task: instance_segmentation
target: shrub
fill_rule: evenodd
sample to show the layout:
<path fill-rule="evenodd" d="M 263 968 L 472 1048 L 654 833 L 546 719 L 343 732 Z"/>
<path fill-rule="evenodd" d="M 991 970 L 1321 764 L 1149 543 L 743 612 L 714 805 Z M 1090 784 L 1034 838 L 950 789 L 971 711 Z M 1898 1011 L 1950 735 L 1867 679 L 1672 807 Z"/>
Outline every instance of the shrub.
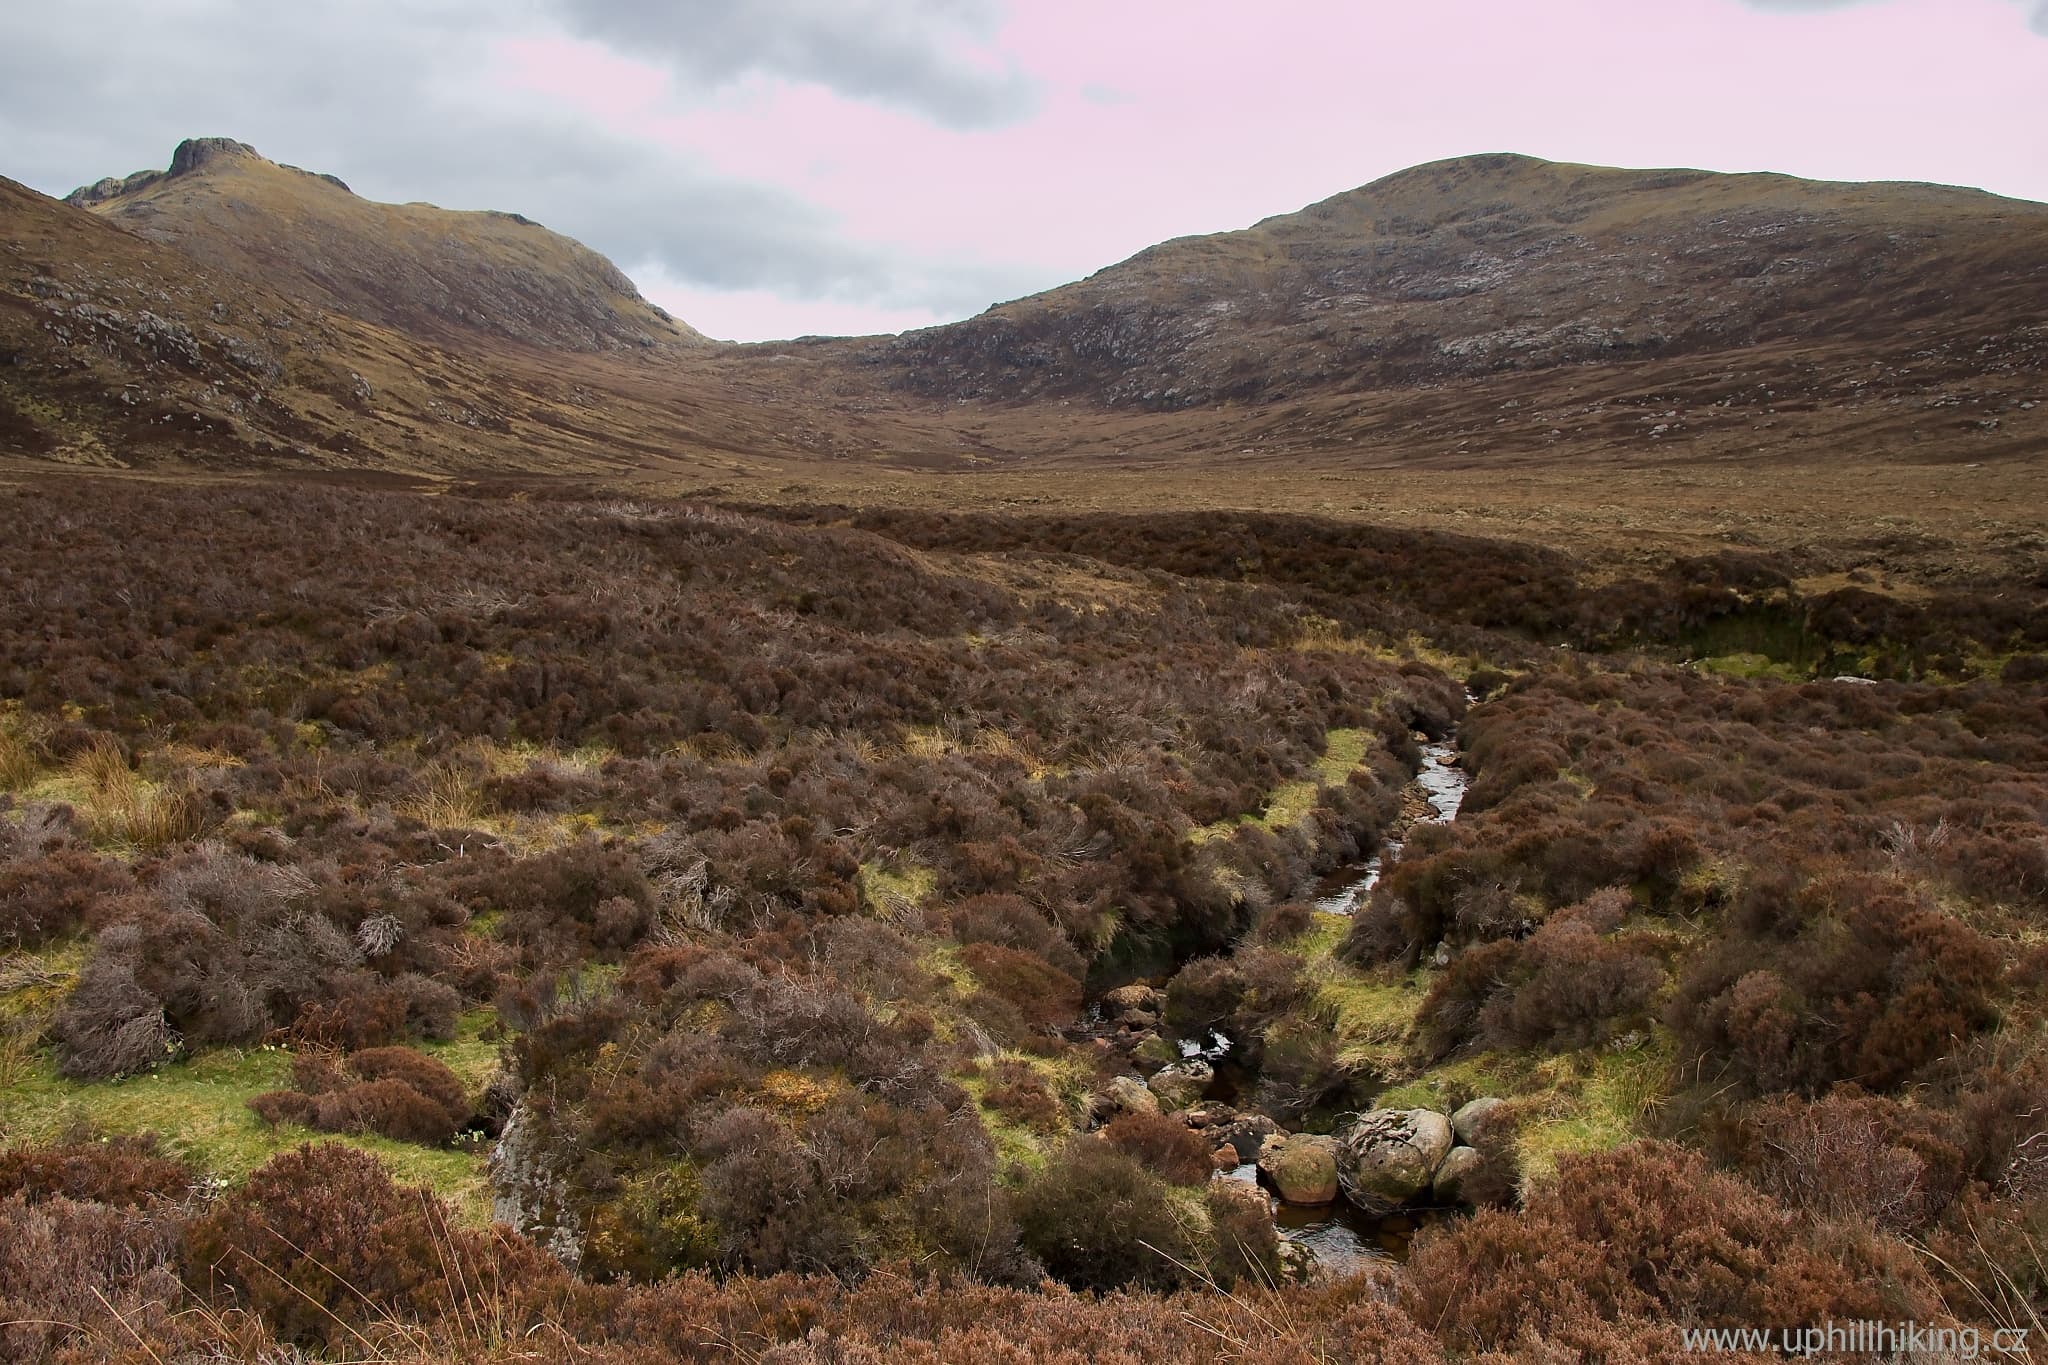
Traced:
<path fill-rule="evenodd" d="M 1024 950 L 1042 958 L 1057 971 L 1075 979 L 1085 975 L 1085 962 L 1056 926 L 1019 896 L 1003 894 L 982 894 L 961 901 L 951 912 L 951 930 L 955 940 L 964 945 L 981 943 Z"/>
<path fill-rule="evenodd" d="M 1223 957 L 1206 957 L 1187 963 L 1168 981 L 1165 1020 L 1179 1033 L 1192 1036 L 1228 1026 L 1243 1003 L 1248 986 L 1241 967 L 1231 959 Z"/>
<path fill-rule="evenodd" d="M 1734 1177 L 1712 1171 L 1699 1156 L 1665 1144 L 1639 1143 L 1606 1154 L 1565 1158 L 1556 1177 L 1531 1195 L 1521 1215 L 1483 1209 L 1465 1222 L 1417 1238 L 1402 1292 L 1402 1305 L 1420 1322 L 1434 1323 L 1453 1351 L 1504 1351 L 1599 1323 L 1746 1326 L 1764 1322 L 1804 1324 L 1858 1318 L 1923 1317 L 1935 1306 L 1925 1274 L 1881 1275 L 1817 1250 L 1803 1239 L 1799 1225 L 1782 1207 Z"/>
<path fill-rule="evenodd" d="M 0 946 L 34 948 L 87 926 L 102 927 L 134 909 L 133 880 L 121 863 L 61 844 L 45 853 L 0 861 Z"/>
<path fill-rule="evenodd" d="M 984 988 L 1016 1009 L 1026 1023 L 1039 1029 L 1072 1022 L 1080 1013 L 1082 994 L 1080 983 L 1033 952 L 986 943 L 970 943 L 961 949 L 961 959 Z"/>
<path fill-rule="evenodd" d="M 1209 1143 L 1178 1119 L 1162 1114 L 1130 1113 L 1117 1118 L 1100 1131 L 1101 1139 L 1132 1157 L 1161 1178 L 1175 1185 L 1193 1186 L 1207 1183 L 1213 1171 Z"/>
<path fill-rule="evenodd" d="M 438 1060 L 403 1047 L 382 1047 L 354 1053 L 341 1068 L 319 1054 L 302 1054 L 293 1060 L 298 1091 L 269 1092 L 252 1098 L 248 1105 L 268 1123 L 292 1122 L 335 1133 L 375 1133 L 395 1140 L 432 1146 L 444 1143 L 469 1122 L 474 1113 L 459 1076 Z"/>
<path fill-rule="evenodd" d="M 159 1154 L 155 1136 L 114 1136 L 100 1139 L 84 1138 L 42 1148 L 14 1147 L 0 1153 L 0 1200 L 17 1194 L 32 1204 L 55 1198 L 134 1208 L 162 1199 L 183 1199 L 199 1181 L 198 1173 L 184 1163 Z"/>
<path fill-rule="evenodd" d="M 1018 1195 L 1017 1216 L 1023 1244 L 1052 1274 L 1076 1289 L 1108 1290 L 1123 1287 L 1169 1289 L 1186 1281 L 1187 1267 L 1207 1265 L 1210 1251 L 1171 1208 L 1167 1185 L 1130 1154 L 1094 1138 L 1076 1138 L 1028 1180 Z"/>
<path fill-rule="evenodd" d="M 274 1158 L 185 1229 L 182 1257 L 185 1282 L 197 1295 L 220 1307 L 240 1307 L 255 1313 L 281 1340 L 308 1347 L 360 1350 L 359 1333 L 389 1325 L 434 1323 L 447 1314 L 501 1314 L 503 1303 L 489 1301 L 513 1283 L 547 1284 L 560 1274 L 529 1244 L 461 1228 L 427 1189 L 394 1186 L 374 1156 L 340 1144 L 308 1144 Z"/>
<path fill-rule="evenodd" d="M 137 983 L 132 965 L 123 959 L 97 957 L 88 963 L 53 1025 L 63 1075 L 78 1079 L 103 1079 L 153 1070 L 177 1054 L 180 1043 L 161 1002 Z"/>

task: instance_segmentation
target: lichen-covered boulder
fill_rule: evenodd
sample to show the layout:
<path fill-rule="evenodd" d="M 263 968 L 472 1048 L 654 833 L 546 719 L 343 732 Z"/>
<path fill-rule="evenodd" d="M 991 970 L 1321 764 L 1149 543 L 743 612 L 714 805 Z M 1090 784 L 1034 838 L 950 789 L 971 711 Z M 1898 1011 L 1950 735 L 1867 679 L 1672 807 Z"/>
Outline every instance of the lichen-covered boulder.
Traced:
<path fill-rule="evenodd" d="M 1445 1204 L 1468 1204 L 1473 1202 L 1466 1193 L 1467 1183 L 1485 1166 L 1485 1157 L 1471 1146 L 1456 1146 L 1448 1153 L 1439 1167 L 1432 1182 L 1432 1192 L 1437 1202 Z"/>
<path fill-rule="evenodd" d="M 1452 1116 L 1452 1123 L 1457 1142 L 1463 1146 L 1476 1147 L 1480 1136 L 1507 1102 L 1497 1097 L 1488 1096 L 1473 1100 L 1458 1109 Z"/>
<path fill-rule="evenodd" d="M 1159 1100 L 1144 1082 L 1128 1075 L 1112 1078 L 1091 1100 L 1090 1115 L 1099 1123 L 1105 1123 L 1124 1114 L 1157 1114 L 1160 1109 Z"/>
<path fill-rule="evenodd" d="M 1190 1059 L 1163 1068 L 1152 1076 L 1148 1084 L 1161 1107 L 1167 1110 L 1183 1110 L 1199 1101 L 1214 1079 L 1214 1069 L 1205 1061 Z"/>
<path fill-rule="evenodd" d="M 1315 1205 L 1332 1203 L 1339 1192 L 1337 1170 L 1337 1144 L 1332 1137 L 1297 1133 L 1261 1156 L 1260 1169 L 1282 1200 L 1290 1204 Z"/>
<path fill-rule="evenodd" d="M 1436 1111 L 1416 1110 L 1376 1110 L 1355 1116 L 1337 1135 L 1337 1165 L 1340 1190 L 1351 1203 L 1372 1216 L 1386 1216 L 1430 1193 L 1436 1172 L 1455 1143 L 1451 1120 Z"/>

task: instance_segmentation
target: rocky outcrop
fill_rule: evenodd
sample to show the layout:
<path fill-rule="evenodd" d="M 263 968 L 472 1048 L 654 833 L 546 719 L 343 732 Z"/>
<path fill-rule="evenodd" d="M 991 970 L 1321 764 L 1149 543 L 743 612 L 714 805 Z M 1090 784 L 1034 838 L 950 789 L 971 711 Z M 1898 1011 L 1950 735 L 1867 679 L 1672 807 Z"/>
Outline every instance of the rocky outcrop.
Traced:
<path fill-rule="evenodd" d="M 1104 1017 L 1123 1026 L 1141 1030 L 1157 1028 L 1164 1008 L 1164 995 L 1156 988 L 1143 983 L 1133 983 L 1108 992 L 1101 998 Z"/>
<path fill-rule="evenodd" d="M 1336 1137 L 1336 1163 L 1340 1188 L 1347 1199 L 1371 1216 L 1387 1216 L 1430 1193 L 1437 1170 L 1455 1143 L 1450 1118 L 1431 1110 L 1376 1110 L 1356 1116 Z"/>
<path fill-rule="evenodd" d="M 355 197 L 339 179 L 270 161 L 244 142 L 209 136 L 179 142 L 168 169 L 103 180 L 72 192 L 67 202 L 183 253 L 203 266 L 287 293 L 310 304 L 435 343 L 491 337 L 551 350 L 607 351 L 704 346 L 707 340 L 643 299 L 629 279 L 598 253 L 514 214 L 446 211 L 427 204 L 383 204 Z"/>
<path fill-rule="evenodd" d="M 1260 1157 L 1259 1169 L 1283 1201 L 1294 1204 L 1317 1205 L 1332 1203 L 1338 1197 L 1337 1144 L 1333 1137 L 1299 1134 L 1287 1139 Z"/>
<path fill-rule="evenodd" d="M 493 1220 L 507 1225 L 536 1242 L 573 1271 L 581 1263 L 586 1229 L 571 1205 L 569 1187 L 550 1158 L 549 1143 L 542 1127 L 522 1105 L 514 1108 L 489 1156 L 488 1169 L 493 1199 Z"/>

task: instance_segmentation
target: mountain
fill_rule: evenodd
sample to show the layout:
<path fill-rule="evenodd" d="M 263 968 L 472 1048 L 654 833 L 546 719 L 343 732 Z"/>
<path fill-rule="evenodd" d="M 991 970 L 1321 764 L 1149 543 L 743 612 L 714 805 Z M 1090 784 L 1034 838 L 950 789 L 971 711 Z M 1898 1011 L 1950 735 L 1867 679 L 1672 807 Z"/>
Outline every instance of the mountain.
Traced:
<path fill-rule="evenodd" d="M 425 204 L 392 205 L 361 199 L 340 180 L 268 161 L 247 145 L 220 137 L 181 142 L 167 171 L 146 171 L 85 186 L 66 200 L 151 241 L 174 246 L 205 267 L 271 288 L 329 310 L 452 346 L 480 337 L 550 349 L 585 351 L 706 346 L 708 340 L 642 298 L 628 279 L 606 258 L 515 213 L 449 211 Z"/>
<path fill-rule="evenodd" d="M 1490 155 L 1420 167 L 1242 232 L 1167 242 L 1084 281 L 906 336 L 712 345 L 648 307 L 601 257 L 513 216 L 378 205 L 230 142 L 183 143 L 170 169 L 89 186 L 64 203 L 0 180 L 0 465 L 33 473 L 57 461 L 137 469 L 531 483 L 565 479 L 732 492 L 745 498 L 924 505 L 1285 508 L 1351 517 L 1370 510 L 1457 528 L 1569 525 L 1554 509 L 1599 489 L 1601 536 L 1621 517 L 1644 554 L 1674 542 L 1791 541 L 1804 534 L 1784 491 L 1798 485 L 1802 517 L 1863 515 L 1874 476 L 1929 546 L 2029 537 L 2048 468 L 2048 208 L 1940 186 L 1823 184 L 1778 176 L 1609 170 Z"/>
<path fill-rule="evenodd" d="M 385 206 L 366 205 L 316 178 L 231 150 L 186 143 L 173 176 L 148 175 L 83 191 L 84 208 L 0 178 L 0 465 L 31 474 L 63 465 L 209 476 L 309 473 L 358 481 L 560 478 L 669 479 L 691 486 L 839 451 L 916 450 L 930 440 L 865 373 L 822 369 L 817 361 L 741 364 L 682 329 L 661 342 L 661 319 L 627 292 L 588 293 L 613 275 L 610 265 L 563 238 L 490 215 L 444 215 L 482 240 L 503 232 L 564 264 L 560 276 L 538 272 L 526 296 L 560 299 L 578 325 L 547 317 L 509 337 L 505 324 L 528 315 L 492 305 L 507 256 L 456 272 L 437 243 L 340 235 L 336 222 L 374 223 Z M 479 292 L 448 296 L 478 327 L 402 308 L 380 314 L 368 295 L 343 308 L 326 285 L 334 249 L 290 246 L 323 240 L 385 253 L 392 278 L 433 275 Z M 175 213 L 205 224 L 210 205 L 241 201 L 247 247 L 202 229 L 180 234 L 130 230 L 154 193 Z M 279 186 L 323 207 L 324 236 L 296 233 Z M 280 252 L 274 273 L 256 268 L 262 252 Z"/>
<path fill-rule="evenodd" d="M 2035 366 L 2048 356 L 2048 207 L 1966 190 L 1911 184 L 1830 185 L 1784 176 L 1617 170 L 1487 154 L 1417 167 L 1239 232 L 1169 241 L 1069 286 L 996 307 L 966 322 L 906 334 L 872 356 L 908 388 L 953 399 L 1077 399 L 1152 410 L 1279 401 L 1319 392 L 1359 392 L 1566 367 L 1724 354 L 1789 342 L 1852 371 L 1879 357 L 1964 345 L 1970 365 Z"/>

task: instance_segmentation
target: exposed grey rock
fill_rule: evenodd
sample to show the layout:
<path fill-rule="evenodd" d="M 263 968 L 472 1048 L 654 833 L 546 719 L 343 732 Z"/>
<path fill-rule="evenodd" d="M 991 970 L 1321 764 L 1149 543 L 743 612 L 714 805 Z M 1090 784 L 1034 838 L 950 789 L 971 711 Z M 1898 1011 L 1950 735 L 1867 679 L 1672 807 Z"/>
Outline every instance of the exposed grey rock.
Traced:
<path fill-rule="evenodd" d="M 1432 1110 L 1409 1110 L 1377 1110 L 1356 1116 L 1337 1136 L 1337 1166 L 1341 1191 L 1355 1206 L 1376 1217 L 1389 1215 L 1429 1191 L 1438 1168 L 1455 1143 L 1450 1119 Z"/>
<path fill-rule="evenodd" d="M 514 1109 L 487 1163 L 493 1195 L 493 1217 L 532 1239 L 573 1271 L 580 1263 L 586 1231 L 570 1203 L 567 1183 L 548 1161 L 547 1145 L 538 1125 L 522 1105 Z"/>
<path fill-rule="evenodd" d="M 1282 1200 L 1291 1204 L 1318 1205 L 1334 1202 L 1339 1192 L 1337 1173 L 1337 1145 L 1333 1137 L 1297 1133 L 1261 1155 L 1259 1166 Z"/>
<path fill-rule="evenodd" d="M 1090 1106 L 1091 1115 L 1099 1122 L 1106 1122 L 1124 1113 L 1157 1114 L 1160 1109 L 1160 1100 L 1144 1083 L 1133 1077 L 1121 1076 L 1112 1079 L 1095 1095 Z"/>
<path fill-rule="evenodd" d="M 1196 1059 L 1188 1059 L 1165 1067 L 1151 1077 L 1148 1086 L 1164 1108 L 1174 1110 L 1185 1108 L 1199 1101 L 1214 1079 L 1214 1070 L 1207 1062 Z"/>
<path fill-rule="evenodd" d="M 1467 1146 L 1476 1146 L 1487 1125 L 1506 1102 L 1498 1097 L 1488 1096 L 1475 1099 L 1460 1107 L 1452 1116 L 1452 1124 L 1458 1143 Z"/>
<path fill-rule="evenodd" d="M 1459 1146 L 1453 1148 L 1446 1156 L 1436 1172 L 1432 1186 L 1434 1196 L 1440 1202 L 1448 1204 L 1460 1204 L 1472 1202 L 1464 1196 L 1465 1183 L 1485 1166 L 1485 1158 L 1471 1146 Z"/>
<path fill-rule="evenodd" d="M 1212 1126 L 1207 1134 L 1212 1142 L 1233 1144 L 1242 1154 L 1254 1155 L 1260 1150 L 1265 1140 L 1275 1135 L 1285 1135 L 1281 1127 L 1268 1117 L 1258 1114 L 1236 1114 L 1226 1121 Z"/>

